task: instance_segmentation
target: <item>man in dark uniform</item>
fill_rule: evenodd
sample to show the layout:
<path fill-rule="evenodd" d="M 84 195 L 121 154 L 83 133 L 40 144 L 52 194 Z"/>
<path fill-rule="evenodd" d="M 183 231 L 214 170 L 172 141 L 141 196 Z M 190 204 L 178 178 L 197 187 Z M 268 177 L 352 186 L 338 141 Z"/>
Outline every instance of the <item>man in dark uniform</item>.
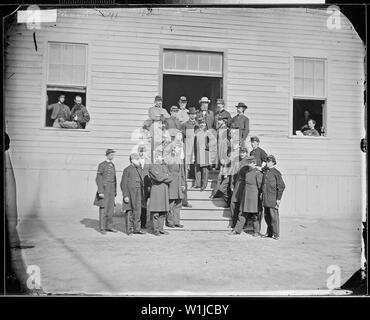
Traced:
<path fill-rule="evenodd" d="M 226 126 L 230 126 L 232 117 L 231 116 L 229 112 L 225 109 L 225 103 L 223 99 L 217 99 L 216 103 L 217 107 L 215 117 L 215 128 L 218 129 L 218 122 L 217 124 L 218 118 L 227 118 Z"/>
<path fill-rule="evenodd" d="M 189 118 L 182 126 L 182 131 L 184 139 L 185 145 L 184 170 L 185 168 L 185 179 L 187 179 L 191 173 L 193 177 L 195 172 L 194 163 L 195 162 L 194 155 L 194 143 L 195 131 L 198 127 L 198 123 L 196 119 L 197 112 L 195 107 L 190 107 L 188 112 Z M 182 206 L 191 208 L 192 206 L 189 204 L 187 196 L 187 182 L 185 185 L 184 197 L 182 202 Z"/>
<path fill-rule="evenodd" d="M 259 146 L 260 141 L 258 137 L 257 136 L 253 136 L 252 138 L 251 136 L 251 143 L 252 149 L 250 153 L 250 156 L 254 156 L 256 160 L 256 166 L 261 172 L 262 168 L 266 165 L 267 156 L 267 153 L 262 149 Z"/>
<path fill-rule="evenodd" d="M 237 172 L 235 176 L 233 177 L 231 185 L 232 195 L 230 204 L 231 218 L 231 227 L 234 228 L 238 219 L 240 205 L 242 198 L 243 193 L 244 195 L 245 178 L 246 172 L 249 170 L 247 156 L 248 155 L 247 148 L 241 147 L 239 151 L 240 152 L 239 163 L 239 167 Z"/>
<path fill-rule="evenodd" d="M 121 184 L 120 184 L 123 196 L 122 210 L 126 211 L 129 218 L 126 223 L 126 231 L 129 236 L 131 233 L 138 234 L 145 234 L 141 230 L 141 220 L 142 208 L 146 206 L 145 204 L 144 183 L 144 172 L 140 165 L 140 157 L 138 153 L 134 153 L 130 155 L 130 165 L 124 169 L 122 176 Z"/>
<path fill-rule="evenodd" d="M 264 173 L 263 177 L 262 190 L 262 203 L 264 208 L 265 214 L 265 219 L 267 226 L 267 232 L 263 237 L 271 237 L 276 240 L 280 239 L 279 238 L 279 207 L 285 186 L 281 173 L 275 168 L 276 163 L 276 159 L 273 155 L 267 156 L 267 168 Z"/>
<path fill-rule="evenodd" d="M 115 202 L 115 197 L 117 194 L 117 187 L 116 172 L 115 167 L 112 161 L 113 160 L 115 151 L 111 149 L 107 149 L 105 154 L 107 159 L 99 164 L 96 179 L 96 183 L 98 188 L 94 203 L 94 205 L 99 206 L 99 227 L 101 234 L 106 234 L 106 231 L 113 232 L 118 232 L 113 227 L 113 217 Z"/>
<path fill-rule="evenodd" d="M 167 128 L 169 131 L 172 139 L 173 139 L 178 131 L 180 131 L 182 126 L 180 120 L 179 122 L 178 116 L 179 108 L 176 106 L 171 106 L 170 113 L 170 117 L 166 119 L 167 124 Z"/>
<path fill-rule="evenodd" d="M 232 118 L 231 123 L 236 127 L 239 129 L 240 141 L 241 146 L 246 146 L 245 141 L 249 133 L 249 120 L 244 114 L 244 113 L 247 108 L 247 107 L 243 102 L 239 102 L 236 106 L 237 110 L 237 115 Z"/>
<path fill-rule="evenodd" d="M 138 148 L 138 152 L 140 159 L 139 159 L 141 170 L 142 168 L 144 179 L 144 194 L 145 198 L 144 205 L 146 205 L 142 207 L 141 220 L 141 229 L 145 229 L 147 225 L 147 214 L 148 216 L 147 208 L 147 204 L 150 194 L 150 185 L 149 170 L 149 166 L 150 160 L 146 155 L 146 149 L 145 145 L 139 145 Z"/>
<path fill-rule="evenodd" d="M 199 101 L 200 106 L 200 110 L 198 110 L 197 117 L 195 118 L 199 119 L 202 118 L 205 122 L 207 125 L 207 129 L 211 129 L 215 127 L 215 119 L 213 111 L 208 109 L 208 108 L 210 101 L 207 97 L 202 97 Z"/>
<path fill-rule="evenodd" d="M 162 154 L 158 151 L 154 156 L 155 163 L 149 166 L 149 175 L 151 179 L 151 188 L 149 206 L 149 210 L 151 214 L 151 218 L 153 226 L 154 231 L 154 235 L 158 236 L 162 234 L 168 235 L 168 232 L 164 231 L 164 225 L 166 213 L 170 210 L 169 201 L 169 197 L 168 186 L 172 179 L 166 164 L 164 163 Z"/>

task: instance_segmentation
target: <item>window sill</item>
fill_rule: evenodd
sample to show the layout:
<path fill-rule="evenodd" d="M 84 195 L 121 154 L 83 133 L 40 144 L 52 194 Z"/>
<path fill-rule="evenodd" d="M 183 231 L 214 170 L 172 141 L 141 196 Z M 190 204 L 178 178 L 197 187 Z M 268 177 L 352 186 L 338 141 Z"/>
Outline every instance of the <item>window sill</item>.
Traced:
<path fill-rule="evenodd" d="M 90 130 L 88 129 L 74 129 L 62 128 L 46 127 L 41 127 L 40 130 L 50 131 L 54 131 L 71 132 L 90 132 Z"/>
<path fill-rule="evenodd" d="M 288 138 L 291 139 L 305 139 L 322 140 L 330 140 L 330 137 L 326 136 L 306 136 L 302 135 L 304 136 L 293 135 L 289 135 Z"/>

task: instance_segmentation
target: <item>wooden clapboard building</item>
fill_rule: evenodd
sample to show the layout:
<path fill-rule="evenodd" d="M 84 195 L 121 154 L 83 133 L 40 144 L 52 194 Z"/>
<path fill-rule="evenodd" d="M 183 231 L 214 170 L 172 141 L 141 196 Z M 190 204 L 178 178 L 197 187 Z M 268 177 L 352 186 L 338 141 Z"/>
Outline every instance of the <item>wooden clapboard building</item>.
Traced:
<path fill-rule="evenodd" d="M 26 24 L 17 24 L 9 29 L 9 45 L 6 49 L 5 64 L 5 126 L 11 138 L 11 154 L 17 182 L 19 213 L 24 217 L 33 215 L 58 216 L 69 215 L 74 211 L 97 214 L 92 202 L 96 191 L 95 178 L 97 164 L 104 159 L 105 148 L 117 149 L 116 162 L 119 180 L 123 169 L 128 163 L 128 156 L 138 142 L 136 133 L 148 116 L 148 108 L 153 105 L 154 96 L 162 93 L 166 109 L 176 103 L 182 94 L 189 99 L 188 106 L 198 106 L 199 97 L 206 96 L 211 99 L 213 108 L 217 98 L 224 98 L 229 111 L 235 116 L 235 104 L 243 101 L 248 107 L 246 114 L 250 120 L 250 135 L 259 135 L 262 149 L 275 155 L 287 186 L 281 206 L 281 214 L 285 216 L 304 216 L 328 218 L 359 218 L 363 209 L 363 181 L 364 156 L 360 149 L 360 140 L 364 135 L 364 45 L 346 16 L 338 14 L 336 24 L 329 24 L 330 15 L 323 9 L 293 8 L 139 8 L 125 9 L 58 9 L 56 23 L 42 23 L 39 30 L 29 30 Z M 72 107 L 74 95 L 80 95 L 90 114 L 91 120 L 85 129 L 54 129 L 45 104 L 55 102 L 60 91 L 66 93 L 66 104 Z M 208 225 L 227 227 L 227 212 L 208 199 L 207 193 L 194 193 L 190 194 L 193 210 L 183 211 L 183 218 L 194 219 L 200 217 L 211 220 Z M 322 135 L 318 137 L 297 136 L 295 132 L 301 123 L 305 109 L 309 109 Z M 121 203 L 121 192 L 116 200 Z"/>

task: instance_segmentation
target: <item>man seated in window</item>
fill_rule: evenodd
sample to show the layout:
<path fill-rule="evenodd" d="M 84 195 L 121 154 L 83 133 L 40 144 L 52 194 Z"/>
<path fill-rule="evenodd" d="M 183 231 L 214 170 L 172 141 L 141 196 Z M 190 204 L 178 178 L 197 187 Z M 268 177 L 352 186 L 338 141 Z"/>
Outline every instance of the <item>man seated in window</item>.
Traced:
<path fill-rule="evenodd" d="M 65 99 L 65 95 L 64 94 L 60 94 L 58 98 L 58 102 L 50 105 L 48 105 L 47 110 L 52 110 L 51 119 L 54 120 L 53 125 L 53 127 L 58 128 L 60 128 L 60 122 L 67 121 L 69 121 L 71 116 L 71 112 L 70 108 L 66 105 L 64 103 Z"/>
<path fill-rule="evenodd" d="M 304 131 L 303 130 L 303 135 L 308 136 L 320 136 L 319 132 L 315 129 L 316 121 L 312 119 L 311 118 L 308 122 L 308 127 L 310 128 Z"/>
<path fill-rule="evenodd" d="M 71 121 L 64 121 L 60 122 L 60 126 L 63 128 L 80 129 L 84 129 L 86 128 L 86 124 L 90 121 L 90 116 L 86 108 L 82 103 L 82 97 L 80 96 L 76 96 L 74 101 L 75 103 L 71 111 Z"/>
<path fill-rule="evenodd" d="M 300 128 L 300 129 L 303 133 L 304 131 L 309 129 L 308 122 L 311 118 L 311 114 L 309 110 L 307 109 L 305 110 L 304 111 L 304 119 L 303 117 L 302 122 Z"/>

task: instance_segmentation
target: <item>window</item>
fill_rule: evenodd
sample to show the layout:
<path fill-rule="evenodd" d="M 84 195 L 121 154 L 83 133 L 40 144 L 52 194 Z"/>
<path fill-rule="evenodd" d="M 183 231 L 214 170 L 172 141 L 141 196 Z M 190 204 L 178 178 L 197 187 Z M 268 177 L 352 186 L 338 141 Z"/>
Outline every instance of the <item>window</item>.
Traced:
<path fill-rule="evenodd" d="M 62 126 L 65 128 L 85 129 L 86 125 L 86 119 L 81 122 L 79 118 L 74 124 L 74 119 L 64 119 L 69 113 L 60 111 L 54 109 L 53 105 L 58 103 L 59 96 L 64 95 L 64 103 L 71 111 L 75 103 L 76 96 L 81 97 L 76 99 L 81 100 L 81 104 L 86 107 L 87 59 L 87 44 L 81 44 L 54 42 L 48 42 L 48 49 L 47 82 L 46 92 L 47 96 L 47 104 L 45 122 L 46 127 L 61 127 L 58 125 L 60 117 L 67 121 L 72 121 L 69 125 Z"/>
<path fill-rule="evenodd" d="M 294 84 L 293 107 L 293 135 L 314 136 L 325 135 L 326 129 L 326 102 L 327 98 L 326 77 L 326 62 L 324 59 L 308 58 L 294 57 Z"/>

